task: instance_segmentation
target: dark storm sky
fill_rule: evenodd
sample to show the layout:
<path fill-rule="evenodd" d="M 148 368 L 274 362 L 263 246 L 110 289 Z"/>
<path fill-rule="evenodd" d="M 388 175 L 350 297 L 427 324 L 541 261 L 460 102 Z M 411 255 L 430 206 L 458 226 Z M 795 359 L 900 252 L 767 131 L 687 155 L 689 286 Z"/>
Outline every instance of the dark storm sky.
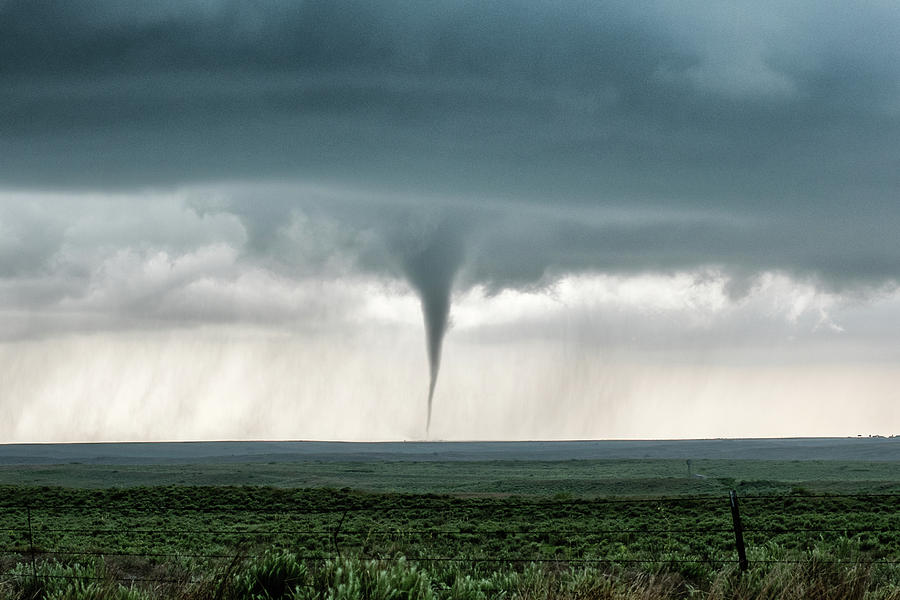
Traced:
<path fill-rule="evenodd" d="M 272 436 L 282 422 L 244 416 L 245 402 L 297 411 L 307 436 L 358 439 L 415 437 L 427 380 L 420 307 L 431 339 L 450 331 L 436 402 L 437 432 L 459 437 L 661 435 L 783 432 L 754 408 L 749 429 L 730 431 L 731 413 L 700 419 L 684 408 L 654 422 L 656 434 L 635 429 L 661 404 L 678 408 L 707 393 L 714 414 L 718 399 L 739 389 L 750 407 L 797 397 L 796 414 L 832 402 L 804 432 L 837 431 L 851 390 L 868 384 L 873 404 L 860 423 L 893 424 L 900 320 L 900 4 L 895 2 L 493 1 L 0 0 L 0 411 L 3 439 L 37 439 L 45 412 L 61 414 L 52 439 L 158 439 L 179 422 L 178 437 Z M 113 416 L 137 410 L 162 424 L 152 431 Z M 121 413 L 87 410 L 108 390 Z M 552 410 L 560 396 L 570 403 L 565 420 Z M 440 358 L 440 338 L 426 355 Z"/>
<path fill-rule="evenodd" d="M 475 279 L 529 280 L 549 267 L 621 269 L 671 267 L 711 262 L 754 268 L 809 269 L 838 279 L 889 279 L 897 276 L 900 166 L 900 39 L 896 35 L 900 14 L 895 2 L 873 3 L 539 2 L 534 0 L 495 2 L 85 2 L 7 1 L 0 5 L 0 180 L 9 188 L 124 190 L 198 182 L 312 179 L 379 193 L 333 210 L 354 213 L 366 222 L 391 209 L 411 204 L 467 213 L 466 227 L 491 229 Z M 261 223 L 279 202 L 288 207 L 303 200 L 286 194 L 261 206 L 230 207 L 246 219 Z M 528 229 L 528 248 L 516 242 Z"/>

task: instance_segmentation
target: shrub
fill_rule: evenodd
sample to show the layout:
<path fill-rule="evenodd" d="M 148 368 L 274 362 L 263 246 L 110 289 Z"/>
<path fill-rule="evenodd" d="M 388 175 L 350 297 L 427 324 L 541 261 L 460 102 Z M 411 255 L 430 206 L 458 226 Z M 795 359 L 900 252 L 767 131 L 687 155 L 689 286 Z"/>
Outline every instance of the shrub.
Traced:
<path fill-rule="evenodd" d="M 31 566 L 23 563 L 16 565 L 10 572 L 19 583 L 17 596 L 22 599 L 65 600 L 150 600 L 147 592 L 133 586 L 126 586 L 110 578 L 102 562 L 84 564 L 80 563 L 64 564 L 54 561 L 41 564 L 40 574 L 37 579 L 31 578 Z"/>
<path fill-rule="evenodd" d="M 244 568 L 235 575 L 233 590 L 236 599 L 245 600 L 267 600 L 287 598 L 293 597 L 296 591 L 307 584 L 308 572 L 306 565 L 300 562 L 295 554 L 286 551 L 278 552 L 270 551 L 248 563 Z"/>

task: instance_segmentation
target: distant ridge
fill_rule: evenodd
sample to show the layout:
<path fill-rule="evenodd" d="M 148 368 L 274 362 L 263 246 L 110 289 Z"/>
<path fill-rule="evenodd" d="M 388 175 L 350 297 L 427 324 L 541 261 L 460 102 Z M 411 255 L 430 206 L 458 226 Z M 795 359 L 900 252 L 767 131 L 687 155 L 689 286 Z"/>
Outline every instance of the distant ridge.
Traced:
<path fill-rule="evenodd" d="M 801 438 L 682 440 L 648 440 L 489 442 L 326 442 L 306 441 L 77 443 L 55 444 L 0 444 L 0 465 L 28 465 L 72 463 L 99 464 L 153 464 L 255 462 L 300 462 L 329 461 L 337 462 L 406 461 L 561 460 L 611 459 L 707 459 L 900 461 L 900 438 L 868 437 L 864 438 Z"/>

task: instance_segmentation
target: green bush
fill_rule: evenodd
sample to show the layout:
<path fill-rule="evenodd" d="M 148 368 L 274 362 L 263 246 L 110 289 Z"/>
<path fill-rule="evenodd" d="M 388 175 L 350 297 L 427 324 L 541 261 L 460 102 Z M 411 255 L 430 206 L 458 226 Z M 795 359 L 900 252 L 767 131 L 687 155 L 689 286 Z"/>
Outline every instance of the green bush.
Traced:
<path fill-rule="evenodd" d="M 293 597 L 298 600 L 433 600 L 435 596 L 430 579 L 427 574 L 403 560 L 389 563 L 380 563 L 376 561 L 363 561 L 352 559 L 327 560 L 318 568 L 312 571 L 308 586 L 296 591 Z"/>
<path fill-rule="evenodd" d="M 17 593 L 13 596 L 21 599 L 64 600 L 148 600 L 152 597 L 144 590 L 131 586 L 126 586 L 110 578 L 103 563 L 99 562 L 83 564 L 79 563 L 64 564 L 57 561 L 41 563 L 39 576 L 35 579 L 31 577 L 31 564 L 18 563 L 9 573 L 17 583 Z"/>
<path fill-rule="evenodd" d="M 305 564 L 299 561 L 296 555 L 287 551 L 277 552 L 270 551 L 251 561 L 240 571 L 236 574 L 233 589 L 236 599 L 245 600 L 267 600 L 287 598 L 292 598 L 297 590 L 308 584 L 308 570 Z"/>

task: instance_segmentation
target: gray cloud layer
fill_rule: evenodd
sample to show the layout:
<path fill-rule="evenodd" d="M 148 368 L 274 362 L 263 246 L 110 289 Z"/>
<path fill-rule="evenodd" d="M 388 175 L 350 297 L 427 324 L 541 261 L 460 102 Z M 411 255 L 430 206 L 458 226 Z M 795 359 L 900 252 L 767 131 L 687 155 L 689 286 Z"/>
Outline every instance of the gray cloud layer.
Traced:
<path fill-rule="evenodd" d="M 322 255 L 354 246 L 357 268 L 402 271 L 404 258 L 391 263 L 390 250 L 397 236 L 415 239 L 418 223 L 444 214 L 466 233 L 468 260 L 460 281 L 506 286 L 534 283 L 549 271 L 670 269 L 713 263 L 741 272 L 772 268 L 815 274 L 831 282 L 882 282 L 895 279 L 900 265 L 898 191 L 900 187 L 899 10 L 894 2 L 855 4 L 810 2 L 713 5 L 703 2 L 394 2 L 332 1 L 284 2 L 83 2 L 7 0 L 0 5 L 0 179 L 5 187 L 127 191 L 216 181 L 315 181 L 350 192 L 313 194 L 308 189 L 235 193 L 197 210 L 202 214 L 235 214 L 245 226 L 249 252 L 293 262 L 284 243 L 296 210 L 322 214 L 342 232 L 322 241 Z M 1 267 L 7 276 L 32 270 L 61 242 L 60 230 L 40 225 L 27 244 L 6 243 Z M 388 251 L 358 242 L 374 231 Z"/>
<path fill-rule="evenodd" d="M 848 400 L 867 427 L 893 424 L 900 250 L 900 6 L 895 0 L 854 3 L 811 0 L 753 2 L 540 0 L 270 0 L 0 0 L 0 377 L 5 383 L 0 434 L 10 439 L 272 436 L 403 438 L 418 435 L 420 420 L 410 405 L 437 374 L 452 284 L 458 292 L 435 410 L 435 431 L 460 436 L 696 435 L 797 433 L 797 420 L 831 414 L 810 432 L 845 432 Z M 425 374 L 412 289 L 425 312 L 431 377 Z M 734 405 L 746 406 L 749 429 L 733 430 Z M 694 414 L 709 420 L 708 428 L 691 426 Z"/>

